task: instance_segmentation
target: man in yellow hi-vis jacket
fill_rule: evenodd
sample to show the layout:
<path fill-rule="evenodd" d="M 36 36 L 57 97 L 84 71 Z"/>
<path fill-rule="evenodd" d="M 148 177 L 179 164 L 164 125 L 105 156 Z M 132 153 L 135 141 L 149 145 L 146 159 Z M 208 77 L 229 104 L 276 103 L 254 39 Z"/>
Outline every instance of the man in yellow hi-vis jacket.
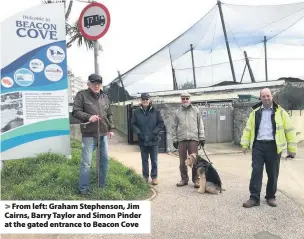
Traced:
<path fill-rule="evenodd" d="M 261 102 L 252 107 L 252 109 L 241 139 L 241 144 L 245 155 L 249 147 L 252 148 L 252 171 L 249 189 L 250 193 L 250 199 L 243 203 L 243 207 L 249 208 L 251 207 L 260 205 L 260 195 L 262 184 L 263 169 L 265 164 L 268 179 L 265 198 L 269 206 L 277 207 L 275 194 L 277 190 L 277 184 L 279 172 L 281 154 L 283 149 L 287 148 L 288 157 L 293 158 L 296 154 L 297 146 L 295 129 L 293 127 L 289 115 L 281 106 L 274 102 L 271 92 L 267 87 L 260 92 Z"/>

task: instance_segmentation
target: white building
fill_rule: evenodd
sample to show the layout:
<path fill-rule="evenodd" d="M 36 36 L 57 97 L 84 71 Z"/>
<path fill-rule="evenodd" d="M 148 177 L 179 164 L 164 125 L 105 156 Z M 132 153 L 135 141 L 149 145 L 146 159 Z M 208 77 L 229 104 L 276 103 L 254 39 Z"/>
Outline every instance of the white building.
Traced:
<path fill-rule="evenodd" d="M 81 79 L 80 77 L 76 77 L 72 75 L 69 75 L 69 103 L 73 103 L 74 99 L 75 95 L 76 97 L 77 92 L 81 90 L 86 88 L 87 87 L 86 82 Z"/>

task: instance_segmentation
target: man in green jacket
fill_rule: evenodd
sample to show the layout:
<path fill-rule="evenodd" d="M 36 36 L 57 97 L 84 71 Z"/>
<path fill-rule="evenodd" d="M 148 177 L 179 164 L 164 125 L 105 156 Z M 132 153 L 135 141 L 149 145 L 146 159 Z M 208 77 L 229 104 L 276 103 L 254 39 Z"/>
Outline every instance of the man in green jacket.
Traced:
<path fill-rule="evenodd" d="M 176 112 L 174 119 L 174 128 L 172 136 L 173 140 L 173 146 L 178 149 L 180 161 L 180 167 L 181 181 L 177 183 L 178 187 L 184 186 L 188 184 L 189 179 L 187 170 L 187 166 L 185 165 L 185 161 L 187 157 L 187 153 L 189 155 L 193 153 L 198 153 L 198 145 L 204 146 L 205 142 L 204 124 L 203 123 L 202 116 L 198 108 L 192 104 L 191 105 L 190 94 L 187 92 L 181 94 L 181 101 L 182 105 Z M 192 168 L 192 180 L 195 188 L 199 188 L 197 169 L 194 165 Z"/>
<path fill-rule="evenodd" d="M 275 194 L 277 190 L 277 186 L 281 154 L 283 149 L 287 148 L 288 157 L 294 157 L 296 154 L 297 147 L 295 130 L 292 125 L 289 115 L 282 107 L 275 102 L 269 89 L 265 87 L 260 94 L 261 102 L 252 107 L 252 109 L 241 139 L 241 145 L 245 154 L 247 153 L 248 148 L 252 148 L 252 171 L 249 189 L 250 191 L 250 198 L 242 206 L 248 208 L 260 205 L 260 195 L 262 184 L 264 162 L 265 164 L 268 179 L 265 198 L 269 206 L 275 207 L 277 206 Z"/>
<path fill-rule="evenodd" d="M 82 159 L 80 173 L 79 190 L 81 194 L 87 194 L 89 189 L 90 175 L 90 170 L 93 151 L 96 149 L 97 143 L 97 134 L 98 124 L 99 122 L 100 144 L 100 183 L 101 187 L 106 186 L 106 180 L 109 166 L 108 145 L 108 137 L 110 138 L 114 135 L 113 131 L 115 127 L 113 122 L 110 102 L 107 95 L 101 90 L 102 81 L 102 77 L 92 73 L 88 78 L 88 89 L 82 90 L 77 93 L 74 100 L 74 104 L 72 114 L 73 118 L 79 119 L 82 123 L 91 122 L 85 126 L 81 126 L 82 140 Z"/>

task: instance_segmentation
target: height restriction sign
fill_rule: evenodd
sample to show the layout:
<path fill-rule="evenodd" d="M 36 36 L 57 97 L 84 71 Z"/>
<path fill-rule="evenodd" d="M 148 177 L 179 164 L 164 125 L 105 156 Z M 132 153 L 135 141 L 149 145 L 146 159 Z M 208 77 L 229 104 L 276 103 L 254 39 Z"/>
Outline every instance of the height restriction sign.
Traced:
<path fill-rule="evenodd" d="M 110 24 L 110 14 L 108 10 L 104 5 L 100 3 L 94 2 L 85 7 L 82 11 L 79 18 L 79 27 L 80 31 L 85 38 L 89 40 L 97 40 L 105 35 L 109 28 Z"/>

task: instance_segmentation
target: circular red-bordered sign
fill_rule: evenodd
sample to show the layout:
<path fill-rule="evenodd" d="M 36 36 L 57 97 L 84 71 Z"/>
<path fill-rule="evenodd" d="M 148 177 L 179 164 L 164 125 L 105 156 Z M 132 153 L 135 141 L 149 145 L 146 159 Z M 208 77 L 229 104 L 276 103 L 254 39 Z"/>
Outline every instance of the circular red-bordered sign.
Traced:
<path fill-rule="evenodd" d="M 102 37 L 106 34 L 109 28 L 111 19 L 110 18 L 110 14 L 108 10 L 104 5 L 100 3 L 95 2 L 86 6 L 82 11 L 79 18 L 79 29 L 81 33 L 86 39 L 91 40 L 97 40 Z"/>

